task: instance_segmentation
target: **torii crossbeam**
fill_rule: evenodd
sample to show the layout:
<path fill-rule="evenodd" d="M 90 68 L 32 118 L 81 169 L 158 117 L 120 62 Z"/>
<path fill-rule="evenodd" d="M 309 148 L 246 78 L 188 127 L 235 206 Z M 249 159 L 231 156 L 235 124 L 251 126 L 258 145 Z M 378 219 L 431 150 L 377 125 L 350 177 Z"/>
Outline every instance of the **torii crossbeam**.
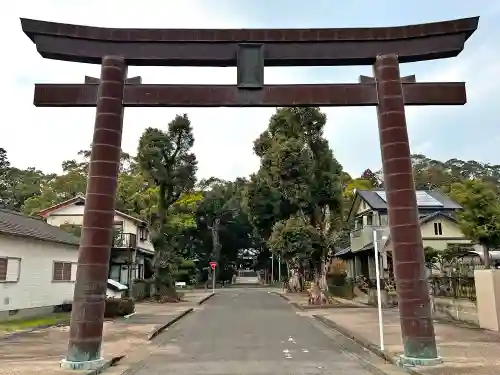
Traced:
<path fill-rule="evenodd" d="M 101 64 L 101 79 L 87 79 L 85 84 L 36 84 L 34 105 L 60 107 L 97 107 L 84 217 L 80 247 L 67 358 L 61 362 L 63 367 L 80 369 L 95 367 L 102 362 L 100 350 L 102 338 L 103 316 L 121 140 L 123 107 L 314 106 L 377 106 L 382 160 L 389 215 L 389 226 L 392 240 L 394 266 L 404 348 L 403 362 L 420 364 L 438 362 L 438 357 L 428 291 L 405 115 L 405 105 L 461 105 L 466 103 L 465 83 L 417 83 L 413 76 L 400 78 L 399 63 L 454 57 L 461 52 L 466 41 L 477 29 L 479 17 L 399 27 L 334 29 L 204 29 L 114 29 L 63 24 L 26 19 L 21 20 L 23 30 L 43 57 L 57 60 Z M 237 66 L 237 85 L 148 85 L 126 77 L 128 65 L 154 66 Z M 374 78 L 363 77 L 355 84 L 293 85 L 264 85 L 264 66 L 333 66 L 337 65 L 373 65 Z"/>
<path fill-rule="evenodd" d="M 374 106 L 378 105 L 375 81 L 373 78 L 371 83 L 339 84 L 283 85 L 265 85 L 259 90 L 243 90 L 234 85 L 168 85 L 136 84 L 130 83 L 125 86 L 123 107 L 255 107 L 320 106 L 327 107 L 350 106 Z M 35 84 L 34 105 L 41 107 L 95 107 L 97 102 L 98 79 L 94 82 L 83 84 Z M 403 83 L 403 91 L 406 105 L 462 105 L 466 103 L 466 95 L 465 84 L 461 82 L 437 82 L 435 83 Z"/>

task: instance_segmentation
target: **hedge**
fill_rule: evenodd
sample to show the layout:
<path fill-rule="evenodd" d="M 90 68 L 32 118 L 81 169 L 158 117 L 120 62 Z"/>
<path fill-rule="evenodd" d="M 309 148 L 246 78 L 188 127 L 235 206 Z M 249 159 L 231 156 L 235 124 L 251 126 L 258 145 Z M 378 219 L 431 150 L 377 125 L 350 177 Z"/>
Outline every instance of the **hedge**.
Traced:
<path fill-rule="evenodd" d="M 135 311 L 135 302 L 133 298 L 106 298 L 105 307 L 105 312 L 104 317 L 109 318 L 118 317 L 128 315 Z"/>

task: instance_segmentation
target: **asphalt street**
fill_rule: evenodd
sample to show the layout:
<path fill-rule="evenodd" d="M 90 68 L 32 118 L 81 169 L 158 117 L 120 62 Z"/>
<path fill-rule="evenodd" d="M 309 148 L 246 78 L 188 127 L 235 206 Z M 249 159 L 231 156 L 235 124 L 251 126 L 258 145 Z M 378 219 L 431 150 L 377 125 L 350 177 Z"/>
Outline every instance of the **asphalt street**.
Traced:
<path fill-rule="evenodd" d="M 152 349 L 149 357 L 126 371 L 123 375 L 194 375 L 201 374 L 208 375 L 237 374 L 248 375 L 335 374 L 364 375 L 381 373 L 366 368 L 357 357 L 345 351 L 339 343 L 325 332 L 312 318 L 299 313 L 280 297 L 263 289 L 226 289 L 158 336 L 152 344 Z"/>

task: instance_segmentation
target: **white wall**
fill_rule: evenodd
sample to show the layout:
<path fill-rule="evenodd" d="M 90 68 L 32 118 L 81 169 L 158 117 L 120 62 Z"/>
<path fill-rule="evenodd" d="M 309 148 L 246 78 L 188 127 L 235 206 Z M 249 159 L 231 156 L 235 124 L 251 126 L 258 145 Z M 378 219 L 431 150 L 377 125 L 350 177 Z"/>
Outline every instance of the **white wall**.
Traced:
<path fill-rule="evenodd" d="M 53 211 L 46 218 L 47 223 L 54 226 L 60 226 L 65 224 L 82 225 L 83 223 L 84 205 L 76 205 L 72 204 Z M 116 222 L 123 221 L 123 233 L 129 233 L 136 234 L 138 247 L 154 252 L 154 248 L 152 244 L 149 240 L 143 241 L 140 238 L 139 229 L 135 221 L 129 219 L 121 215 L 115 215 L 114 220 Z"/>
<path fill-rule="evenodd" d="M 15 282 L 0 282 L 0 311 L 4 311 L 58 305 L 73 299 L 74 282 L 60 281 L 52 282 L 54 260 L 74 263 L 72 270 L 72 281 L 76 278 L 76 266 L 78 255 L 78 247 L 10 236 L 0 235 L 0 257 L 10 257 L 21 258 L 19 280 Z"/>

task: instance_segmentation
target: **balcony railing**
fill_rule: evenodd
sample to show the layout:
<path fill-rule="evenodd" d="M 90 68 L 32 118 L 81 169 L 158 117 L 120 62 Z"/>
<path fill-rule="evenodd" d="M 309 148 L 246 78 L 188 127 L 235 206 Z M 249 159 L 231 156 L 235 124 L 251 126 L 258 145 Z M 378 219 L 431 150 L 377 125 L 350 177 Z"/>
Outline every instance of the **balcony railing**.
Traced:
<path fill-rule="evenodd" d="M 118 232 L 114 234 L 112 247 L 115 248 L 136 248 L 137 246 L 137 238 L 136 234 L 130 233 L 122 233 Z"/>

